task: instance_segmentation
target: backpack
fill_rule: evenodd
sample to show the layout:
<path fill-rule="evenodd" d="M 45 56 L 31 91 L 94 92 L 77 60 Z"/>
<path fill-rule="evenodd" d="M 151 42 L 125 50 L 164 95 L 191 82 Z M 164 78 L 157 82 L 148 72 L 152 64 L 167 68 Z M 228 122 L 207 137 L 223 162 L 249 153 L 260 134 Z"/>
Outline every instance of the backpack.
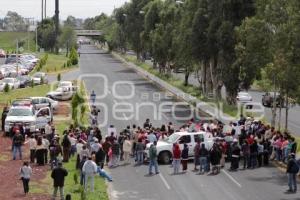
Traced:
<path fill-rule="evenodd" d="M 290 170 L 292 174 L 293 173 L 297 174 L 299 171 L 299 165 L 297 160 L 293 160 L 294 164 L 292 166 Z"/>

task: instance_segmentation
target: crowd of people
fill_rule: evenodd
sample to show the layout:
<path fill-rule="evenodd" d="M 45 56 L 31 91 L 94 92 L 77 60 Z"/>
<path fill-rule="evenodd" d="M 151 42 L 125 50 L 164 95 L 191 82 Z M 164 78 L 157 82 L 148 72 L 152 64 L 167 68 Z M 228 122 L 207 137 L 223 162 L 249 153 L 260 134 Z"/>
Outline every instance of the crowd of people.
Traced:
<path fill-rule="evenodd" d="M 112 124 L 105 133 L 106 137 L 103 137 L 100 129 L 96 126 L 92 126 L 88 128 L 81 128 L 70 126 L 63 134 L 62 138 L 57 134 L 54 125 L 48 124 L 40 134 L 30 135 L 27 142 L 30 148 L 30 163 L 36 163 L 40 165 L 50 164 L 53 171 L 61 168 L 61 172 L 52 172 L 52 178 L 55 180 L 53 197 L 55 197 L 59 188 L 63 197 L 63 180 L 61 180 L 61 174 L 67 175 L 62 166 L 62 162 L 68 162 L 71 156 L 76 156 L 76 167 L 80 172 L 80 182 L 84 187 L 86 191 L 94 192 L 94 178 L 96 173 L 112 182 L 112 177 L 103 169 L 106 164 L 110 169 L 119 166 L 121 163 L 125 165 L 130 164 L 131 156 L 137 166 L 144 164 L 144 152 L 147 144 L 150 143 L 149 154 L 149 175 L 158 174 L 159 172 L 157 160 L 158 156 L 156 146 L 158 141 L 164 140 L 175 132 L 194 132 L 203 131 L 213 136 L 214 142 L 212 148 L 208 148 L 203 141 L 197 139 L 194 149 L 194 171 L 198 171 L 199 174 L 211 174 L 215 175 L 219 173 L 221 168 L 225 167 L 225 162 L 229 160 L 230 164 L 229 170 L 236 171 L 239 169 L 252 169 L 269 165 L 269 160 L 275 160 L 279 162 L 287 163 L 287 170 L 289 181 L 289 189 L 287 192 L 293 193 L 297 191 L 296 175 L 299 170 L 295 156 L 297 148 L 297 144 L 294 137 L 285 132 L 276 131 L 274 128 L 252 118 L 244 118 L 242 115 L 239 120 L 226 126 L 216 121 L 203 122 L 192 119 L 185 124 L 179 127 L 175 127 L 171 122 L 158 128 L 153 126 L 148 118 L 142 126 L 131 125 L 118 132 Z M 181 149 L 178 143 L 173 144 L 172 161 L 171 165 L 174 174 L 186 173 L 188 169 L 189 152 L 189 148 L 188 144 L 183 144 L 183 149 Z M 21 147 L 25 137 L 17 129 L 12 139 L 13 157 L 15 160 L 18 151 L 22 159 L 22 152 Z M 24 180 L 24 192 L 29 193 L 28 181 L 31 173 L 27 170 Z M 29 167 L 29 163 L 23 163 L 25 167 Z M 62 156 L 61 163 L 59 157 Z M 151 170 L 154 166 L 154 172 Z"/>

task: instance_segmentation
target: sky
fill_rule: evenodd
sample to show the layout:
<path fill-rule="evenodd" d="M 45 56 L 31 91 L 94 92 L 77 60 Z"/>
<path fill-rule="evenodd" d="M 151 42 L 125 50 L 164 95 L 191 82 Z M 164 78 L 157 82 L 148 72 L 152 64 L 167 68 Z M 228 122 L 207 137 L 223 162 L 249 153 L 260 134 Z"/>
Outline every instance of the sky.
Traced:
<path fill-rule="evenodd" d="M 123 5 L 127 0 L 60 0 L 60 17 L 62 20 L 66 19 L 70 15 L 74 16 L 77 18 L 84 18 L 93 17 L 103 12 L 107 14 L 111 14 L 114 8 L 117 8 Z M 4 17 L 8 11 L 15 11 L 24 17 L 32 17 L 39 20 L 41 19 L 41 0 L 0 0 L 0 18 Z M 54 15 L 55 7 L 55 0 L 47 0 L 47 16 L 50 17 Z"/>

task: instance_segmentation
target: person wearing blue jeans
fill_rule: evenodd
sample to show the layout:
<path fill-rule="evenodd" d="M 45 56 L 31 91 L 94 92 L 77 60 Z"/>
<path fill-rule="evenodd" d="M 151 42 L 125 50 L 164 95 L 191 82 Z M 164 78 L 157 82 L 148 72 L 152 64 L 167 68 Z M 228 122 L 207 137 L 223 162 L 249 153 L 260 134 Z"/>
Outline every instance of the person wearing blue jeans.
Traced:
<path fill-rule="evenodd" d="M 207 172 L 207 157 L 200 157 L 200 171 L 199 172 L 200 174 L 205 172 L 206 170 Z"/>
<path fill-rule="evenodd" d="M 201 143 L 201 147 L 199 153 L 200 159 L 199 157 L 200 165 L 200 169 L 199 174 L 202 174 L 206 172 L 207 170 L 208 172 L 208 166 L 207 168 L 208 162 L 208 157 L 209 153 L 207 149 L 206 148 L 204 143 Z"/>
<path fill-rule="evenodd" d="M 295 154 L 293 153 L 289 155 L 289 159 L 288 161 L 287 168 L 286 172 L 288 177 L 288 183 L 289 189 L 285 192 L 288 193 L 296 193 L 297 191 L 297 174 L 299 171 L 299 167 L 295 158 Z"/>
<path fill-rule="evenodd" d="M 149 175 L 150 175 L 154 174 L 152 172 L 153 165 L 155 169 L 155 171 L 156 175 L 157 174 L 159 173 L 158 169 L 157 156 L 157 151 L 156 147 L 157 143 L 155 140 L 153 144 L 151 144 L 149 151 Z"/>
<path fill-rule="evenodd" d="M 99 175 L 100 176 L 107 179 L 107 180 L 111 182 L 112 181 L 112 177 L 109 175 L 102 169 L 98 166 L 97 171 L 97 172 Z"/>
<path fill-rule="evenodd" d="M 16 160 L 17 151 L 19 154 L 20 161 L 22 158 L 22 148 L 21 148 L 24 141 L 24 139 L 22 135 L 21 135 L 19 130 L 18 129 L 12 139 L 13 153 L 13 160 Z"/>

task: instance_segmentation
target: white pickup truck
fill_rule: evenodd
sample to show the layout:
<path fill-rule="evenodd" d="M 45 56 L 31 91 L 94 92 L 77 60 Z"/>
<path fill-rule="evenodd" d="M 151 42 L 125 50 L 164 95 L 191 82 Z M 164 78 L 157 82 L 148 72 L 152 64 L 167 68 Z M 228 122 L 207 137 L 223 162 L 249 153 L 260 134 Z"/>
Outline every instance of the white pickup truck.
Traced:
<path fill-rule="evenodd" d="M 194 157 L 194 148 L 197 142 L 197 140 L 203 141 L 204 142 L 207 149 L 211 149 L 213 145 L 214 141 L 212 134 L 205 132 L 201 131 L 203 132 L 178 132 L 174 133 L 165 140 L 157 142 L 157 149 L 158 161 L 162 163 L 167 164 L 172 160 L 172 152 L 173 144 L 178 143 L 180 147 L 181 151 L 183 149 L 183 145 L 185 142 L 188 146 L 189 150 L 189 157 L 192 158 Z M 146 157 L 147 159 L 149 154 L 149 150 L 151 143 L 147 144 L 145 151 Z"/>
<path fill-rule="evenodd" d="M 19 125 L 23 126 L 25 130 L 31 133 L 35 132 L 39 129 L 44 128 L 47 123 L 51 121 L 52 121 L 52 113 L 49 107 L 45 107 L 40 109 L 41 110 L 36 111 L 32 105 L 28 106 L 16 106 L 11 107 L 9 111 L 5 120 L 5 132 L 8 134 L 15 125 Z"/>

